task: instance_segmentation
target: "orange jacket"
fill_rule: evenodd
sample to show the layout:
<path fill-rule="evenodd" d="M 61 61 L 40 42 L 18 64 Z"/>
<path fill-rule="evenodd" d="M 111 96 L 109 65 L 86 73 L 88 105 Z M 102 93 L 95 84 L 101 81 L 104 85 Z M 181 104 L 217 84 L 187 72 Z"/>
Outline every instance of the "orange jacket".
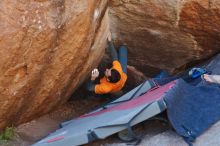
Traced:
<path fill-rule="evenodd" d="M 101 94 L 112 93 L 120 91 L 123 87 L 127 79 L 127 75 L 123 72 L 121 65 L 119 61 L 115 60 L 114 62 L 113 60 L 113 65 L 112 69 L 116 69 L 119 73 L 121 75 L 121 79 L 118 82 L 114 83 L 109 82 L 105 76 L 101 79 L 100 80 L 100 84 L 95 85 L 95 93 L 97 94 Z"/>

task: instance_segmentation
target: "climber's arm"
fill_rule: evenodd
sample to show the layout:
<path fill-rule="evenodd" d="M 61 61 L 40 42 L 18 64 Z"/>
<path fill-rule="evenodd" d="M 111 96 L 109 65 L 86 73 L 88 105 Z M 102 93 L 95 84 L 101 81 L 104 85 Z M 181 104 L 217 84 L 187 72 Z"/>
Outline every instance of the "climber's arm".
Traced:
<path fill-rule="evenodd" d="M 88 91 L 93 92 L 95 91 L 95 81 L 90 80 L 87 84 L 86 87 L 86 88 Z"/>
<path fill-rule="evenodd" d="M 96 86 L 95 81 L 98 76 L 99 76 L 99 72 L 98 69 L 94 69 L 91 74 L 91 80 L 87 83 L 86 88 L 87 90 L 92 92 L 95 91 L 95 84 Z"/>

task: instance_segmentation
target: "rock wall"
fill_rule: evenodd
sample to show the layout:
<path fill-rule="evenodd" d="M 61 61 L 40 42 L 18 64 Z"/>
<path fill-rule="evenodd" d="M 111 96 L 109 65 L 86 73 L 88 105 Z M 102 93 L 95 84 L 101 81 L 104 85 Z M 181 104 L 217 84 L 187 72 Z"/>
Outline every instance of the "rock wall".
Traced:
<path fill-rule="evenodd" d="M 220 41 L 220 29 L 219 31 L 220 23 L 220 2 L 216 0 L 111 0 L 110 6 L 111 28 L 114 37 L 118 45 L 124 43 L 128 45 L 129 49 L 129 64 L 135 66 L 146 74 L 149 72 L 148 67 L 154 67 L 160 69 L 164 69 L 173 72 L 175 68 L 178 68 L 189 62 L 209 57 L 219 51 Z"/>
<path fill-rule="evenodd" d="M 87 1 L 69 0 L 16 0 L 10 1 L 6 0 L 2 0 L 0 4 L 0 63 L 0 128 L 6 125 L 21 123 L 37 117 L 46 113 L 66 101 L 76 88 L 85 78 L 89 71 L 98 64 L 104 52 L 108 30 L 107 0 L 91 0 Z"/>
<path fill-rule="evenodd" d="M 171 72 L 189 62 L 208 57 L 219 51 L 220 36 L 220 2 L 216 0 L 28 0 L 2 0 L 0 3 L 0 64 L 0 128 L 11 124 L 15 125 L 43 115 L 66 101 L 75 90 L 86 78 L 92 68 L 98 65 L 104 53 L 109 24 L 116 44 L 126 43 L 129 48 L 129 64 L 140 70 L 146 74 L 150 71 L 149 68 L 164 69 Z"/>

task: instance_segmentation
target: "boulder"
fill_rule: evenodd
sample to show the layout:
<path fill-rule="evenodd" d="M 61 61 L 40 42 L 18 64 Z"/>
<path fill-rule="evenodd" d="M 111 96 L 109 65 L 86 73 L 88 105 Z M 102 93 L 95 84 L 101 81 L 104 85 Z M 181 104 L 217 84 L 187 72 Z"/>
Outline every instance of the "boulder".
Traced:
<path fill-rule="evenodd" d="M 70 96 L 86 79 L 93 68 L 98 66 L 105 52 L 107 34 L 110 28 L 113 33 L 113 38 L 117 47 L 121 44 L 127 44 L 129 53 L 128 64 L 134 67 L 146 75 L 150 72 L 157 72 L 162 69 L 172 72 L 190 62 L 209 57 L 218 52 L 220 41 L 220 16 L 219 14 L 220 2 L 208 0 L 168 0 L 164 1 L 160 0 L 86 0 L 82 1 L 76 0 L 16 0 L 10 1 L 6 0 L 2 0 L 0 4 L 1 11 L 0 12 L 0 69 L 0 129 L 8 125 L 16 125 L 30 120 L 45 114 L 67 101 Z"/>
<path fill-rule="evenodd" d="M 211 56 L 219 51 L 220 41 L 220 30 L 218 29 L 220 26 L 220 17 L 219 13 L 220 9 L 220 1 L 200 0 L 164 0 L 166 1 L 158 0 L 111 0 L 110 5 L 110 27 L 117 44 L 127 44 L 129 48 L 129 64 L 136 67 L 143 72 L 147 74 L 151 68 L 149 67 L 166 70 L 172 73 L 177 68 L 179 68 L 190 62 L 206 58 Z"/>
<path fill-rule="evenodd" d="M 33 0 L 29 1 L 23 0 L 16 0 L 10 1 L 6 0 L 2 0 L 0 4 L 1 11 L 0 14 L 0 65 L 0 118 L 0 128 L 12 124 L 14 125 L 31 120 L 48 112 L 66 101 L 74 91 L 79 84 L 87 77 L 89 71 L 99 63 L 104 53 L 104 49 L 106 45 L 106 40 L 109 29 L 108 24 L 108 13 L 107 0 L 91 0 L 87 1 L 69 0 Z"/>

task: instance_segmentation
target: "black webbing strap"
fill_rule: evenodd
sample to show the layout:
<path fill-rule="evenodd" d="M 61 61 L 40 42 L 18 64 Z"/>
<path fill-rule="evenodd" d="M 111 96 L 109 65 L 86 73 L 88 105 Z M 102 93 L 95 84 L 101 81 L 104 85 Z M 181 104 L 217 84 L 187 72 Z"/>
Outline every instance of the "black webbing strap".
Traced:
<path fill-rule="evenodd" d="M 98 139 L 98 137 L 95 133 L 94 131 L 90 130 L 89 130 L 87 134 L 88 140 L 90 142 L 94 141 L 94 140 Z"/>

